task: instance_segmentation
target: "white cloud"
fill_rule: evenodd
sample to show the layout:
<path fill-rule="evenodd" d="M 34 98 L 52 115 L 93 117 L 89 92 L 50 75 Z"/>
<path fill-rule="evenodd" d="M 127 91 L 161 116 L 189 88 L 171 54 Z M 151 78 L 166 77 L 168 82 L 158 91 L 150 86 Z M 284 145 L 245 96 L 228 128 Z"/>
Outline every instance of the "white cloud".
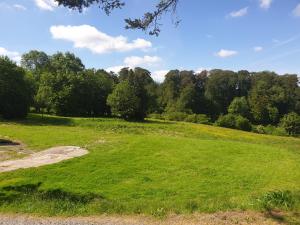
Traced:
<path fill-rule="evenodd" d="M 127 57 L 124 59 L 124 63 L 130 67 L 143 66 L 152 66 L 156 65 L 162 61 L 160 57 L 156 56 L 147 56 L 147 55 L 143 57 L 133 56 Z"/>
<path fill-rule="evenodd" d="M 6 56 L 15 61 L 18 63 L 20 63 L 21 59 L 21 54 L 19 52 L 15 51 L 10 51 L 2 47 L 0 47 L 0 56 Z"/>
<path fill-rule="evenodd" d="M 132 69 L 138 66 L 144 66 L 149 67 L 158 65 L 162 60 L 160 57 L 156 56 L 147 56 L 147 55 L 143 57 L 134 56 L 126 57 L 123 62 L 123 65 L 120 65 L 107 68 L 106 71 L 110 72 L 111 71 L 117 73 L 123 68 L 127 67 Z"/>
<path fill-rule="evenodd" d="M 300 17 L 300 2 L 293 11 L 293 15 L 296 17 Z"/>
<path fill-rule="evenodd" d="M 64 26 L 51 26 L 50 31 L 54 39 L 59 39 L 68 41 L 73 42 L 75 48 L 86 48 L 95 53 L 100 54 L 112 52 L 122 52 L 139 49 L 142 50 L 152 47 L 152 43 L 146 40 L 140 38 L 136 39 L 131 42 L 128 42 L 127 38 L 123 36 L 118 36 L 114 37 L 104 33 L 94 27 L 89 25 L 71 26 Z"/>
<path fill-rule="evenodd" d="M 19 4 L 15 4 L 12 6 L 16 9 L 23 11 L 27 10 L 28 9 L 24 6 Z"/>
<path fill-rule="evenodd" d="M 53 11 L 58 5 L 58 3 L 53 0 L 35 0 L 35 2 L 36 6 L 42 10 Z"/>
<path fill-rule="evenodd" d="M 123 68 L 127 66 L 122 65 L 120 66 L 115 66 L 107 68 L 106 67 L 106 71 L 111 72 L 117 73 Z"/>
<path fill-rule="evenodd" d="M 256 52 L 261 52 L 263 49 L 263 47 L 259 46 L 257 46 L 252 49 Z"/>
<path fill-rule="evenodd" d="M 271 5 L 273 0 L 259 0 L 260 2 L 260 7 L 264 9 L 269 9 Z"/>
<path fill-rule="evenodd" d="M 220 51 L 216 53 L 216 56 L 223 58 L 225 58 L 233 56 L 238 54 L 238 52 L 233 50 L 229 50 L 221 49 Z"/>
<path fill-rule="evenodd" d="M 229 15 L 230 17 L 235 18 L 245 16 L 248 12 L 248 7 L 247 7 L 240 9 L 241 10 L 231 12 Z"/>
<path fill-rule="evenodd" d="M 164 81 L 165 77 L 165 75 L 170 71 L 168 70 L 157 70 L 159 71 L 154 71 L 151 75 L 151 76 L 153 79 L 155 81 L 159 83 L 162 83 Z"/>
<path fill-rule="evenodd" d="M 211 69 L 212 68 L 207 68 L 201 67 L 197 69 L 196 68 L 195 73 L 200 73 L 204 71 L 210 71 Z"/>
<path fill-rule="evenodd" d="M 14 4 L 12 5 L 5 2 L 0 2 L 0 9 L 9 10 L 17 10 L 24 11 L 28 9 L 24 6 L 20 4 Z"/>

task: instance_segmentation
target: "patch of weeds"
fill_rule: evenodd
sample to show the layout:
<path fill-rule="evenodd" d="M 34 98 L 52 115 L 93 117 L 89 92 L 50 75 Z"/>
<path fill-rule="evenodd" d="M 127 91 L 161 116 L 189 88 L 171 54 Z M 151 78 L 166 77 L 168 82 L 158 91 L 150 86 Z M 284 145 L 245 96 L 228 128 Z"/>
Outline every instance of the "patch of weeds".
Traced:
<path fill-rule="evenodd" d="M 192 200 L 191 200 L 187 202 L 185 207 L 188 211 L 189 212 L 191 213 L 195 212 L 198 208 L 198 203 L 196 201 Z"/>
<path fill-rule="evenodd" d="M 280 191 L 272 191 L 265 194 L 259 200 L 263 207 L 268 210 L 277 209 L 282 209 L 287 210 L 292 209 L 295 203 L 295 201 L 293 195 L 290 191 L 282 191 L 278 190 Z"/>
<path fill-rule="evenodd" d="M 166 209 L 162 207 L 163 208 L 158 208 L 152 211 L 151 214 L 152 215 L 155 217 L 159 218 L 161 219 L 166 217 L 167 213 Z"/>

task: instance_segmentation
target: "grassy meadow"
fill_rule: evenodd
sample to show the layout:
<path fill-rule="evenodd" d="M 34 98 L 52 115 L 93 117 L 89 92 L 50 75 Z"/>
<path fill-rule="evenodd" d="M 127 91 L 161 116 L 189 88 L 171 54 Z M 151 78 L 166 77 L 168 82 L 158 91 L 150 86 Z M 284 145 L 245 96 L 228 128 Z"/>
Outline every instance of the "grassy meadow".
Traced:
<path fill-rule="evenodd" d="M 51 165 L 0 174 L 0 212 L 32 213 L 42 215 L 92 215 L 101 213 L 116 214 L 150 214 L 156 216 L 161 216 L 171 213 L 182 213 L 245 210 L 262 210 L 273 208 L 296 212 L 300 210 L 300 138 L 269 136 L 211 126 L 185 123 L 148 120 L 144 123 L 132 122 L 109 118 L 66 118 L 31 114 L 26 120 L 10 122 L 0 121 L 0 136 L 23 142 L 28 149 L 37 151 L 56 146 L 67 145 L 75 145 L 87 148 L 91 153 L 82 157 Z"/>

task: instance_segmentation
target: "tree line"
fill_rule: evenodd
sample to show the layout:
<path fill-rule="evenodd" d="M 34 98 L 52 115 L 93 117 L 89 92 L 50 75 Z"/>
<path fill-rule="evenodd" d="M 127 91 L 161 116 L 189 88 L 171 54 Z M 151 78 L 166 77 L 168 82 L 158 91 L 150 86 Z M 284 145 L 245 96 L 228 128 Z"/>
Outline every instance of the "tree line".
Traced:
<path fill-rule="evenodd" d="M 265 126 L 283 127 L 288 134 L 295 134 L 300 133 L 300 90 L 298 78 L 296 74 L 279 75 L 270 71 L 257 72 L 220 70 L 202 71 L 202 72 L 171 70 L 166 74 L 164 82 L 160 84 L 156 83 L 151 77 L 151 73 L 147 70 L 142 68 L 124 68 L 117 74 L 103 70 L 91 69 L 86 69 L 81 60 L 72 53 L 58 53 L 50 55 L 40 51 L 30 51 L 22 56 L 20 67 L 6 57 L 0 57 L 0 113 L 5 119 L 24 118 L 30 110 L 40 113 L 47 113 L 64 116 L 81 116 L 85 117 L 116 116 L 129 120 L 142 120 L 147 116 L 161 119 L 178 120 L 200 123 L 214 123 L 220 126 L 252 131 L 254 126 L 257 132 L 262 132 Z"/>

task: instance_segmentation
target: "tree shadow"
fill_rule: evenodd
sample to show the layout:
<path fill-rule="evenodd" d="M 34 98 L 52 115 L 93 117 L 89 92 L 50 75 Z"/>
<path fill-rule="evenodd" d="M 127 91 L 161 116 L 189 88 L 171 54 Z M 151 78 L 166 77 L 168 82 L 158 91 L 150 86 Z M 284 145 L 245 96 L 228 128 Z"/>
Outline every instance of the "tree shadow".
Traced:
<path fill-rule="evenodd" d="M 33 114 L 29 114 L 26 119 L 18 119 L 10 120 L 0 119 L 0 122 L 6 122 L 24 125 L 37 126 L 74 126 L 74 122 L 72 118 L 63 117 L 59 117 L 47 115 Z"/>
<path fill-rule="evenodd" d="M 91 193 L 75 193 L 63 190 L 59 188 L 55 189 L 44 189 L 46 190 L 41 189 L 42 181 L 34 184 L 12 185 L 6 186 L 0 189 L 0 204 L 9 203 L 22 200 L 23 198 L 32 197 L 39 200 L 43 201 L 47 200 L 48 201 L 63 201 L 75 203 L 79 203 L 86 204 L 94 200 L 103 200 L 104 198 L 103 196 Z"/>
<path fill-rule="evenodd" d="M 270 209 L 265 212 L 265 216 L 268 218 L 270 218 L 282 224 L 293 225 L 299 225 L 300 223 L 300 212 L 284 212 L 277 210 L 272 210 Z"/>

